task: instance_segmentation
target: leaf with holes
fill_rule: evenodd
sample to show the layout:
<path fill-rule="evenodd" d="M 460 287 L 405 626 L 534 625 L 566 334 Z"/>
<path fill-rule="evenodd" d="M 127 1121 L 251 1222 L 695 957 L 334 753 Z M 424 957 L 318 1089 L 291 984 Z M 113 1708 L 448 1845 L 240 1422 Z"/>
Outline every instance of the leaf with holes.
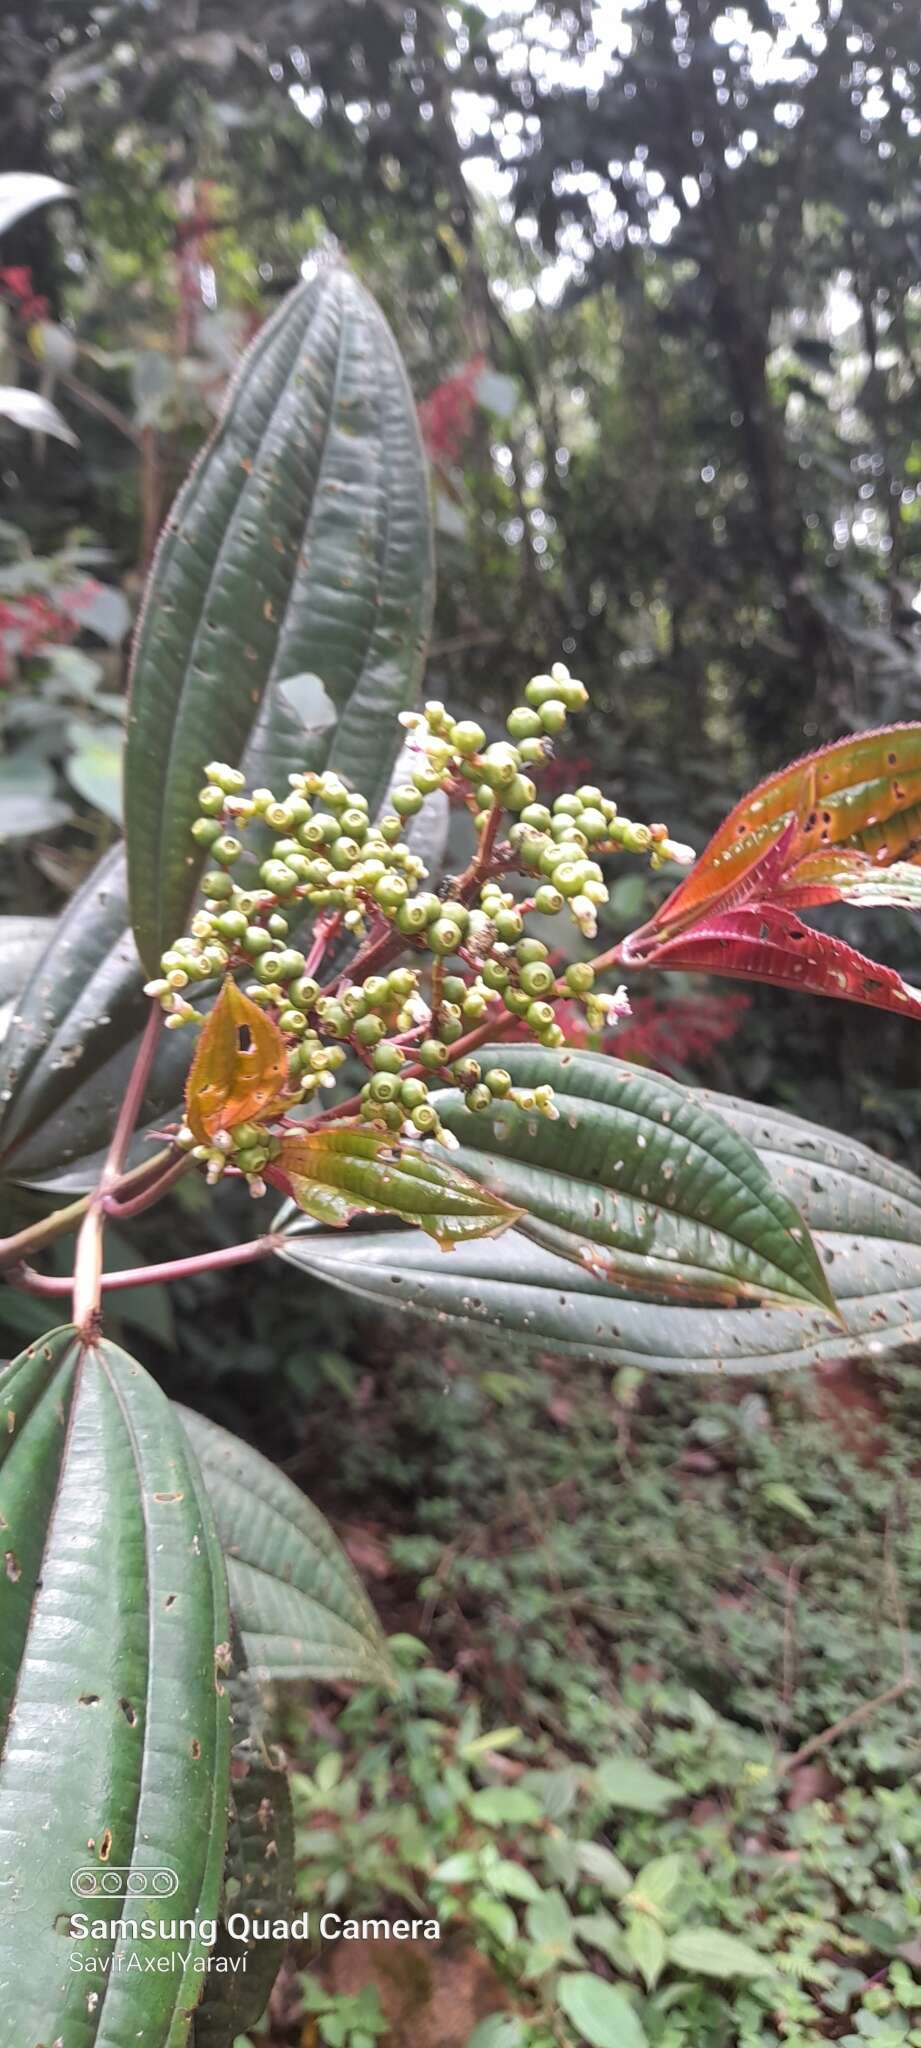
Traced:
<path fill-rule="evenodd" d="M 834 847 L 849 847 L 869 857 L 880 868 L 921 850 L 921 723 L 879 729 L 847 737 L 796 762 L 758 785 L 736 805 L 716 832 L 689 875 L 664 904 L 649 927 L 665 938 L 693 924 L 740 882 L 793 821 L 795 829 L 788 866 Z"/>
<path fill-rule="evenodd" d="M 796 1117 L 710 1092 L 679 1090 L 690 1100 L 710 1108 L 755 1150 L 770 1179 L 797 1205 L 829 1274 L 846 1327 L 834 1328 L 824 1310 L 746 1306 L 723 1310 L 656 1304 L 623 1294 L 512 1229 L 500 1239 L 461 1244 L 448 1256 L 436 1256 L 423 1236 L 403 1230 L 310 1231 L 289 1207 L 277 1219 L 283 1257 L 298 1268 L 381 1308 L 405 1307 L 440 1320 L 512 1334 L 536 1344 L 615 1367 L 732 1375 L 801 1368 L 825 1361 L 893 1358 L 921 1343 L 921 1181 L 860 1144 Z"/>
<path fill-rule="evenodd" d="M 186 1087 L 186 1120 L 199 1143 L 210 1143 L 218 1133 L 232 1130 L 235 1125 L 279 1113 L 290 1101 L 283 1092 L 287 1078 L 287 1044 L 277 1025 L 228 977 L 201 1031 Z"/>
<path fill-rule="evenodd" d="M 183 929 L 197 878 L 190 837 L 204 765 L 213 757 L 247 768 L 251 781 L 279 788 L 291 767 L 332 767 L 364 791 L 373 808 L 384 794 L 401 735 L 396 714 L 414 700 L 421 678 L 433 598 L 432 543 L 426 469 L 412 396 L 394 339 L 376 304 L 343 266 L 295 288 L 262 329 L 240 367 L 216 432 L 174 504 L 153 566 L 134 653 L 126 758 L 126 825 L 133 924 L 141 957 L 155 974 L 163 948 Z M 338 719 L 308 736 L 283 687 L 287 679 L 306 674 L 319 677 Z"/>
<path fill-rule="evenodd" d="M 123 1898 L 102 1891 L 103 1877 L 129 1870 L 170 1871 L 169 1915 L 199 1924 L 218 1911 L 230 1770 L 229 1703 L 223 1674 L 230 1651 L 226 1575 L 209 1504 L 194 1457 L 164 1395 L 135 1361 L 108 1341 L 86 1347 L 69 1327 L 37 1341 L 0 1376 L 0 1525 L 6 1567 L 0 1574 L 0 1814 L 7 1878 L 0 1934 L 0 2030 L 5 2044 L 80 2040 L 81 2047 L 143 2037 L 145 2048 L 178 2048 L 201 1987 L 202 1938 L 137 1940 L 117 1927 Z M 87 1963 L 94 1957 L 105 1995 L 91 2005 L 84 1974 L 74 1974 L 64 1931 L 75 1911 L 86 1911 L 92 1930 L 80 1947 Z"/>
<path fill-rule="evenodd" d="M 220 1918 L 202 2000 L 194 2019 L 191 2048 L 226 2048 L 258 2021 L 264 2011 L 285 1952 L 285 1937 L 229 1935 L 227 1909 L 264 1922 L 291 1920 L 295 1911 L 294 1828 L 290 1791 L 283 1756 L 266 1745 L 265 1712 L 238 1640 L 234 1646 L 234 1668 L 228 1682 L 232 1721 L 230 1821 L 224 1868 L 225 1914 Z"/>
<path fill-rule="evenodd" d="M 324 1127 L 302 1137 L 284 1138 L 279 1155 L 265 1170 L 265 1178 L 292 1196 L 301 1211 L 319 1221 L 342 1227 L 358 1214 L 371 1211 L 392 1214 L 416 1225 L 446 1250 L 463 1239 L 497 1234 L 516 1222 L 521 1212 L 515 1203 L 484 1187 L 432 1147 L 413 1144 L 383 1136 L 356 1125 Z"/>
<path fill-rule="evenodd" d="M 709 913 L 702 922 L 673 939 L 659 943 L 644 964 L 660 969 L 711 972 L 863 1004 L 921 1020 L 921 990 L 904 981 L 895 970 L 872 960 L 843 941 L 806 925 L 783 901 L 749 903 L 726 913 Z"/>
<path fill-rule="evenodd" d="M 503 1066 L 521 1088 L 553 1085 L 556 1121 L 501 1100 L 472 1115 L 458 1090 L 437 1096 L 439 1115 L 461 1144 L 455 1159 L 464 1171 L 521 1212 L 519 1229 L 536 1243 L 620 1289 L 655 1299 L 731 1304 L 743 1298 L 834 1307 L 828 1284 L 801 1215 L 773 1184 L 751 1147 L 720 1119 L 672 1082 L 593 1054 L 505 1046 L 482 1049 L 478 1057 L 484 1076 Z"/>
<path fill-rule="evenodd" d="M 357 1576 L 325 1520 L 296 1487 L 248 1445 L 199 1415 L 178 1405 L 176 1411 L 200 1465 L 226 1558 L 233 1616 L 251 1672 L 255 1679 L 304 1678 L 371 1680 L 390 1685 L 391 1672 L 380 1628 Z"/>

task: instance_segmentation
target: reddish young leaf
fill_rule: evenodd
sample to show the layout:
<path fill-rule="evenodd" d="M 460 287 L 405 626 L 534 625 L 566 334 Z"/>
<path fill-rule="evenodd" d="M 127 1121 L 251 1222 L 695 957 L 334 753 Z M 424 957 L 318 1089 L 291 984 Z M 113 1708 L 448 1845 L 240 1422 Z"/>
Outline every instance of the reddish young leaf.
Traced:
<path fill-rule="evenodd" d="M 236 1124 L 265 1117 L 285 1107 L 283 1092 L 287 1077 L 286 1045 L 282 1033 L 263 1011 L 228 978 L 203 1028 L 188 1078 L 186 1094 L 186 1119 L 199 1143 L 209 1143 L 219 1132 L 232 1129 Z"/>
<path fill-rule="evenodd" d="M 840 940 L 806 926 L 782 901 L 756 901 L 728 911 L 717 911 L 692 928 L 645 950 L 643 965 L 659 968 L 710 972 L 797 988 L 806 992 L 855 1001 L 921 1020 L 921 991 L 904 982 L 894 970 L 874 962 Z M 624 964 L 630 965 L 627 948 L 623 951 Z"/>
<path fill-rule="evenodd" d="M 758 785 L 729 814 L 688 876 L 660 910 L 651 927 L 664 937 L 689 927 L 747 877 L 793 823 L 786 851 L 793 862 L 833 847 L 849 847 L 869 857 L 875 867 L 884 868 L 894 861 L 921 859 L 921 723 L 884 728 L 846 738 L 801 759 Z"/>
<path fill-rule="evenodd" d="M 283 1140 L 279 1155 L 265 1171 L 265 1178 L 292 1197 L 304 1212 L 324 1224 L 340 1227 L 362 1212 L 383 1212 L 417 1225 L 447 1251 L 460 1241 L 499 1233 L 517 1221 L 522 1211 L 483 1187 L 453 1164 L 440 1149 L 385 1137 L 355 1123 L 330 1126 Z"/>

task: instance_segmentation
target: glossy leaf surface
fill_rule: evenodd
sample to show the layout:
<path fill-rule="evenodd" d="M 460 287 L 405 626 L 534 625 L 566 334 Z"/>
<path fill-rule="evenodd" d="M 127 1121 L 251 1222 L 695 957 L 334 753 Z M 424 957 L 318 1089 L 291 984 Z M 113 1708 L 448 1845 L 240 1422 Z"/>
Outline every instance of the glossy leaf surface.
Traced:
<path fill-rule="evenodd" d="M 150 1003 L 143 993 L 141 970 L 128 923 L 123 854 L 118 848 L 104 858 L 61 915 L 16 1004 L 0 1052 L 0 1161 L 5 1175 L 20 1182 L 84 1186 L 90 1183 L 75 1169 L 107 1141 L 120 1105 Z M 189 1043 L 176 1043 L 184 1034 L 163 1033 L 141 1117 L 142 1126 L 176 1113 L 189 1060 Z M 138 1138 L 129 1156 L 132 1164 L 149 1154 L 151 1147 Z"/>
<path fill-rule="evenodd" d="M 433 578 L 427 478 L 413 401 L 392 335 L 376 305 L 346 269 L 335 267 L 291 293 L 256 338 L 233 383 L 222 420 L 172 509 L 152 571 L 135 650 L 126 760 L 126 823 L 134 930 L 148 971 L 156 972 L 162 950 L 184 927 L 198 869 L 189 837 L 204 765 L 213 758 L 246 764 L 254 781 L 281 788 L 291 767 L 331 765 L 362 788 L 373 805 L 384 792 L 401 733 L 395 715 L 416 696 L 431 613 Z M 339 720 L 310 731 L 283 690 L 286 678 L 318 676 Z"/>
<path fill-rule="evenodd" d="M 519 1229 L 547 1250 L 572 1260 L 609 1284 L 658 1298 L 732 1303 L 742 1297 L 831 1305 L 827 1281 L 799 1212 L 773 1183 L 747 1141 L 684 1089 L 645 1070 L 593 1054 L 509 1046 L 483 1049 L 478 1058 L 485 1076 L 494 1067 L 505 1067 L 518 1087 L 553 1086 L 557 1116 L 554 1122 L 501 1100 L 472 1116 L 457 1091 L 438 1096 L 439 1114 L 461 1143 L 456 1159 L 464 1169 L 522 1212 Z"/>
<path fill-rule="evenodd" d="M 414 1223 L 446 1250 L 462 1239 L 494 1234 L 508 1228 L 519 1216 L 519 1208 L 463 1171 L 442 1150 L 389 1139 L 359 1126 L 327 1126 L 303 1138 L 287 1138 L 265 1177 L 292 1195 L 299 1208 L 319 1222 L 343 1226 L 361 1212 L 384 1212 Z"/>
<path fill-rule="evenodd" d="M 743 1374 L 810 1366 L 822 1361 L 892 1357 L 921 1341 L 921 1181 L 860 1144 L 790 1115 L 712 1093 L 689 1091 L 693 1099 L 708 1106 L 754 1147 L 775 1184 L 789 1195 L 809 1226 L 847 1326 L 837 1330 L 824 1311 L 745 1306 L 730 1311 L 666 1305 L 624 1298 L 591 1274 L 548 1252 L 514 1229 L 498 1240 L 460 1246 L 447 1257 L 436 1257 L 425 1240 L 412 1232 L 305 1232 L 299 1218 L 281 1254 L 294 1264 L 369 1302 L 510 1333 L 599 1362 L 675 1372 Z M 291 1211 L 279 1217 L 279 1227 L 290 1228 Z"/>
<path fill-rule="evenodd" d="M 278 1678 L 342 1678 L 389 1683 L 389 1667 L 380 1629 L 357 1575 L 326 1521 L 297 1488 L 263 1457 L 232 1435 L 187 1408 L 175 1409 L 199 1462 L 226 1558 L 232 1611 L 252 1676 L 258 1680 Z"/>
<path fill-rule="evenodd" d="M 182 1965 L 146 1973 L 144 1958 L 176 1958 L 177 1943 L 158 1937 L 144 1942 L 111 1930 L 127 1891 L 103 1892 L 103 1879 L 134 1869 L 154 1896 L 154 1872 L 164 1872 L 170 1917 L 208 1917 L 218 1908 L 226 1829 L 230 1739 L 229 1704 L 223 1675 L 229 1652 L 229 1616 L 224 1568 L 208 1501 L 185 1437 L 163 1394 L 135 1361 L 107 1341 L 85 1349 L 71 1328 L 37 1340 L 0 1377 L 0 1509 L 5 1568 L 0 1575 L 0 1829 L 4 1842 L 4 1910 L 0 1927 L 0 2040 L 5 2048 L 62 2040 L 71 2048 L 117 2048 L 142 2037 L 146 2048 L 181 2048 L 203 1980 L 193 1964 L 205 1951 L 199 1938 L 181 1941 Z M 112 1959 L 107 1975 L 90 1978 L 71 1967 L 70 1917 L 83 1909 L 106 1930 L 80 1941 L 80 1954 Z M 88 2001 L 87 1984 L 105 1987 L 98 2001 Z"/>

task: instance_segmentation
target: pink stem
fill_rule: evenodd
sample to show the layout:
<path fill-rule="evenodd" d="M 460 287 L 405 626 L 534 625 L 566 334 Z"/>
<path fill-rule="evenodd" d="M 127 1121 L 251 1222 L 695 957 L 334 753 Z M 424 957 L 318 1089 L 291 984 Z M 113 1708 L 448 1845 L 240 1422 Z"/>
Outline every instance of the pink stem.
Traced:
<path fill-rule="evenodd" d="M 147 1187 L 131 1198 L 121 1200 L 112 1194 L 104 1196 L 103 1203 L 105 1214 L 115 1220 L 128 1220 L 142 1213 L 151 1206 L 157 1203 L 174 1184 L 189 1171 L 193 1161 L 186 1155 L 182 1155 L 171 1164 Z"/>
<path fill-rule="evenodd" d="M 102 1287 L 103 1229 L 106 1198 L 121 1177 L 125 1156 L 141 1107 L 154 1058 L 163 1015 L 158 1005 L 151 1005 L 121 1106 L 99 1183 L 92 1196 L 77 1239 L 73 1278 L 73 1323 L 86 1338 L 94 1336 L 98 1323 Z"/>
<path fill-rule="evenodd" d="M 100 1275 L 99 1291 L 116 1291 L 196 1275 L 203 1272 L 233 1267 L 258 1260 L 271 1254 L 283 1240 L 279 1236 L 268 1235 L 246 1243 L 188 1257 Z M 9 1277 L 12 1283 L 38 1295 L 52 1297 L 66 1296 L 70 1291 L 72 1282 L 65 1277 L 43 1275 L 24 1264 L 11 1270 Z"/>

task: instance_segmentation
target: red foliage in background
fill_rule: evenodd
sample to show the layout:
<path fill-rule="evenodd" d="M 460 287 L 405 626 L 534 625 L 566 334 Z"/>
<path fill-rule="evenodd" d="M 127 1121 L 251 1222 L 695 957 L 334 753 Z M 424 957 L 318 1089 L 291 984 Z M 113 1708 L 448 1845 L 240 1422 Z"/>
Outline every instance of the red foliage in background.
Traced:
<path fill-rule="evenodd" d="M 476 386 L 486 359 L 480 354 L 467 362 L 458 373 L 439 384 L 419 405 L 418 412 L 423 440 L 430 459 L 451 465 L 459 460 L 470 429 L 470 422 L 476 406 Z"/>
<path fill-rule="evenodd" d="M 31 268 L 24 266 L 0 266 L 0 290 L 15 307 L 17 314 L 25 326 L 47 318 L 49 310 L 48 299 L 33 292 Z"/>
<path fill-rule="evenodd" d="M 80 628 L 80 613 L 99 587 L 91 577 L 77 586 L 57 591 L 53 599 L 41 593 L 32 593 L 12 598 L 0 598 L 0 686 L 11 680 L 16 662 L 41 653 L 45 646 L 68 644 Z"/>
<path fill-rule="evenodd" d="M 600 1039 L 589 1034 L 581 1008 L 572 1002 L 558 1005 L 557 1016 L 571 1045 L 589 1045 L 616 1057 L 636 1060 L 670 1074 L 690 1066 L 706 1066 L 716 1049 L 734 1036 L 743 1014 L 750 1008 L 752 999 L 744 993 L 703 994 L 665 999 L 652 995 L 636 995 L 631 991 L 631 1014 L 613 1031 L 605 1032 Z"/>

